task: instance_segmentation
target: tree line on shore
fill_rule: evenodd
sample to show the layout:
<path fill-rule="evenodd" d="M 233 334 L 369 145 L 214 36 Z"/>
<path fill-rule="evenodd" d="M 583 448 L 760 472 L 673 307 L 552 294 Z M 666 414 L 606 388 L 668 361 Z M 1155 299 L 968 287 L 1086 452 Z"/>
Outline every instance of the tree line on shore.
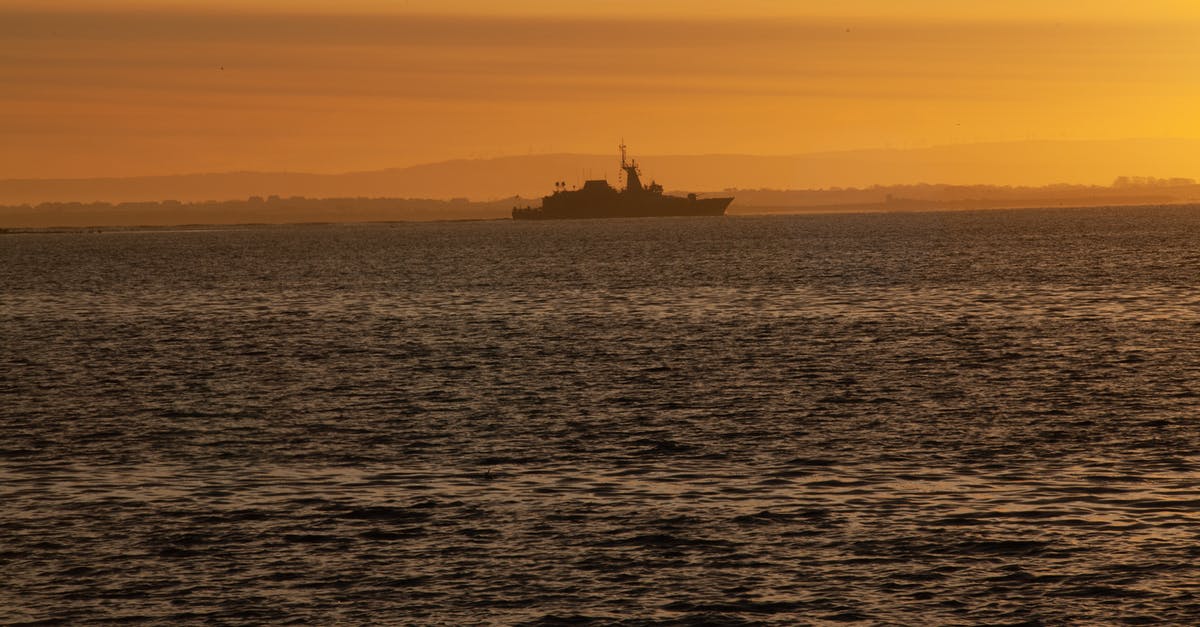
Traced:
<path fill-rule="evenodd" d="M 524 206 L 538 201 L 516 197 L 494 200 L 363 197 L 315 198 L 271 195 L 235 200 L 184 202 L 176 200 L 118 202 L 61 202 L 0 206 L 0 228 L 84 227 L 89 226 L 164 226 L 192 224 L 302 223 L 307 222 L 369 222 L 496 219 L 508 217 L 514 205 Z M 1200 202 L 1200 185 L 1193 179 L 1122 176 L 1108 186 L 1062 184 L 1036 187 L 981 185 L 920 184 L 798 190 L 752 189 L 728 189 L 716 195 L 732 195 L 736 198 L 729 213 L 772 213 L 794 211 L 875 209 L 886 210 L 961 209 L 1008 207 L 1118 205 Z"/>

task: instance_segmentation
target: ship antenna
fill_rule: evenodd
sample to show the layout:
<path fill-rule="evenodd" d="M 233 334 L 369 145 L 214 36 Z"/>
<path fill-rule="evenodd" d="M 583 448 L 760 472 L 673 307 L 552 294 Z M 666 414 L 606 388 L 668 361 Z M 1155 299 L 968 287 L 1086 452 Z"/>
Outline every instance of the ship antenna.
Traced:
<path fill-rule="evenodd" d="M 618 184 L 619 186 L 624 184 L 626 170 L 627 166 L 626 159 L 626 146 L 622 137 L 620 147 L 619 145 L 621 156 L 621 170 L 618 176 Z"/>

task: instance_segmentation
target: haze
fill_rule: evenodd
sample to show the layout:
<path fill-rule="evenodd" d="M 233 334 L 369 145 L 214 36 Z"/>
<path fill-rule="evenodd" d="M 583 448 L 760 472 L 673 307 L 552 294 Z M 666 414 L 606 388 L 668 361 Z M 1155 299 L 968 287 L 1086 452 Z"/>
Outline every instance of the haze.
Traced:
<path fill-rule="evenodd" d="M 499 8 L 488 2 L 159 1 L 151 2 L 9 2 L 0 11 L 0 178 L 126 176 L 240 170 L 335 172 L 395 167 L 448 159 L 550 153 L 611 153 L 622 137 L 643 154 L 797 154 L 810 152 L 1036 140 L 1107 140 L 1127 138 L 1200 138 L 1200 75 L 1200 8 L 1189 2 L 1065 2 L 970 3 L 928 0 L 904 3 L 860 0 L 829 5 L 765 0 L 742 2 L 604 2 L 587 6 L 535 0 L 513 1 Z M 1157 156 L 1164 170 L 1129 174 L 1200 176 L 1200 156 L 1182 150 Z M 1043 158 L 1002 180 L 980 167 L 978 183 L 1044 181 L 1048 167 Z M 1078 168 L 1064 161 L 1061 180 L 1081 183 Z"/>

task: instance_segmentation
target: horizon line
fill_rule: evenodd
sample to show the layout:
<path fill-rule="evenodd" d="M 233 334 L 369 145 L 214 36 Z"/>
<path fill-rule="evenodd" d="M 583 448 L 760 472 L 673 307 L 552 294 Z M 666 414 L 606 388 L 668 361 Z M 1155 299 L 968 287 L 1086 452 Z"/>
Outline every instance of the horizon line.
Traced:
<path fill-rule="evenodd" d="M 550 151 L 486 156 L 467 156 L 365 169 L 328 171 L 308 170 L 262 170 L 240 169 L 180 172 L 169 173 L 84 176 L 57 176 L 0 178 L 0 182 L 84 181 L 241 175 L 302 176 L 339 176 L 385 172 L 393 170 L 404 170 L 445 164 L 542 157 L 607 157 L 608 153 L 588 152 Z M 1144 136 L 1109 139 L 1039 138 L 1019 140 L 985 140 L 957 143 L 944 143 L 905 147 L 884 146 L 880 147 L 818 150 L 806 152 L 776 153 L 715 152 L 695 153 L 644 153 L 641 158 L 734 157 L 780 159 L 859 153 L 913 152 L 938 149 L 1025 144 L 1069 144 L 1147 142 L 1200 142 L 1200 137 L 1164 136 Z"/>

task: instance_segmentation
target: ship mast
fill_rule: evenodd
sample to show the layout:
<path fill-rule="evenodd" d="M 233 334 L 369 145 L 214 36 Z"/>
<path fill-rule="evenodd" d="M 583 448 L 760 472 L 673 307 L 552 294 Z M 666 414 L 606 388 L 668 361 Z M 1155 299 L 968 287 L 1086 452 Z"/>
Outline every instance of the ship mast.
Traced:
<path fill-rule="evenodd" d="M 627 157 L 626 146 L 623 141 L 620 146 L 621 156 L 621 167 L 626 177 L 626 186 L 625 191 L 642 191 L 639 175 L 640 173 L 636 161 L 637 160 L 627 161 Z"/>

